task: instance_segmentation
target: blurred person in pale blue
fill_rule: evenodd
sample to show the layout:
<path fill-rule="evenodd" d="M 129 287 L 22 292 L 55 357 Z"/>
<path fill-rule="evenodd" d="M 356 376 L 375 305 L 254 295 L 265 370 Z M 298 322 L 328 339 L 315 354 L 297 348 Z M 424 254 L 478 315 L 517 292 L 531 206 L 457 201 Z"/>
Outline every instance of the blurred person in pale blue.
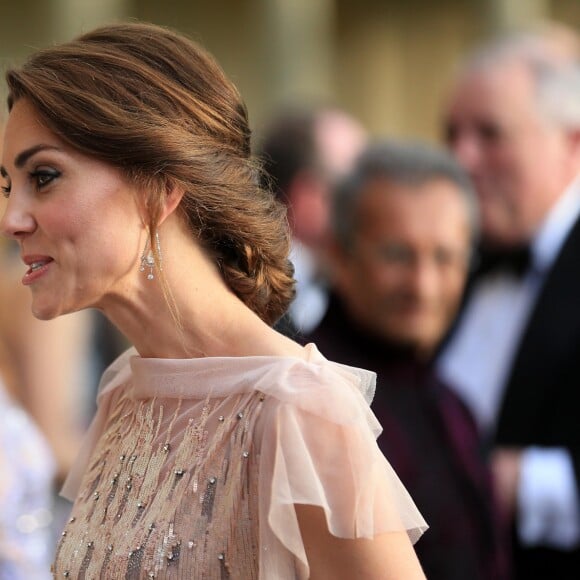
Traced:
<path fill-rule="evenodd" d="M 0 488 L 0 579 L 5 580 L 40 580 L 50 577 L 50 562 L 52 555 L 51 525 L 52 521 L 51 491 L 55 467 L 50 450 L 44 438 L 26 413 L 9 396 L 1 383 L 0 386 Z"/>
<path fill-rule="evenodd" d="M 54 449 L 33 415 L 33 410 L 44 406 L 46 415 L 54 411 L 45 401 L 45 394 L 57 402 L 61 393 L 52 389 L 51 375 L 55 365 L 60 365 L 59 357 L 51 357 L 52 349 L 42 347 L 48 332 L 56 349 L 67 346 L 59 325 L 57 334 L 49 328 L 43 333 L 36 333 L 30 322 L 34 320 L 29 311 L 29 295 L 14 282 L 21 276 L 21 268 L 16 265 L 14 248 L 5 240 L 0 240 L 0 263 L 2 270 L 0 281 L 0 390 L 0 580 L 44 580 L 49 578 L 56 530 L 53 499 L 58 466 Z M 35 357 L 34 352 L 43 354 Z M 34 376 L 40 380 L 31 380 Z"/>

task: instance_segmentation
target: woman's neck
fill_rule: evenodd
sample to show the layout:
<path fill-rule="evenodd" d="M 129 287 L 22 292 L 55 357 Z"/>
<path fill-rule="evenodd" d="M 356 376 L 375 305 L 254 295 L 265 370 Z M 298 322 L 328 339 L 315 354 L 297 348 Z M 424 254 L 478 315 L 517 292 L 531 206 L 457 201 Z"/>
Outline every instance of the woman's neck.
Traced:
<path fill-rule="evenodd" d="M 181 244 L 166 238 L 165 243 L 169 247 L 182 249 L 163 258 L 163 273 L 155 272 L 155 280 L 148 280 L 145 273 L 135 272 L 132 281 L 133 291 L 118 293 L 104 305 L 103 311 L 135 347 L 142 357 L 161 358 L 188 358 L 208 356 L 256 356 L 260 355 L 303 356 L 302 347 L 275 331 L 264 322 L 239 299 L 226 285 L 216 267 L 202 250 L 192 244 Z M 172 314 L 161 283 L 161 274 L 165 278 L 177 315 Z"/>

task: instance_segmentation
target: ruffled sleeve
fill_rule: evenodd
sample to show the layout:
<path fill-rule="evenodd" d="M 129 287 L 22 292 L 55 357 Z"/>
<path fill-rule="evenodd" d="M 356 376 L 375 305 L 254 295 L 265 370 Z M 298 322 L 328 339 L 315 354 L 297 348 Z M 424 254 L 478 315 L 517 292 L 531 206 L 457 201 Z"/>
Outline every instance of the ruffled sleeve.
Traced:
<path fill-rule="evenodd" d="M 308 577 L 308 564 L 293 504 L 303 504 L 321 507 L 325 512 L 329 532 L 340 538 L 371 538 L 385 532 L 406 531 L 414 543 L 426 529 L 427 525 L 395 473 L 378 448 L 376 440 L 380 427 L 361 391 L 369 389 L 368 372 L 335 364 L 324 359 L 317 364 L 295 365 L 274 385 L 264 390 L 269 397 L 261 421 L 260 498 L 260 524 L 262 549 L 260 567 L 260 578 L 291 577 L 287 570 L 298 567 L 301 577 Z"/>

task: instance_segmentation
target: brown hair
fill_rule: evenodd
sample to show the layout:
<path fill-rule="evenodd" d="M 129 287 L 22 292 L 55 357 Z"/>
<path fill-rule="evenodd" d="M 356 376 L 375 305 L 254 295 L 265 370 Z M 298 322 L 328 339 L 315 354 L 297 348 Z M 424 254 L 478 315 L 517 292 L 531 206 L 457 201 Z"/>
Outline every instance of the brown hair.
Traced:
<path fill-rule="evenodd" d="M 260 187 L 260 169 L 250 155 L 250 132 L 245 106 L 237 90 L 211 56 L 197 44 L 175 32 L 151 24 L 131 23 L 99 28 L 67 43 L 36 52 L 21 69 L 8 71 L 9 107 L 22 96 L 29 99 L 52 131 L 75 149 L 122 169 L 130 179 L 146 188 L 152 242 L 167 187 L 173 184 L 183 187 L 186 193 L 181 203 L 181 209 L 195 237 L 214 257 L 227 284 L 237 296 L 268 323 L 273 323 L 284 313 L 294 295 L 292 266 L 288 259 L 289 235 L 285 209 L 270 192 Z"/>

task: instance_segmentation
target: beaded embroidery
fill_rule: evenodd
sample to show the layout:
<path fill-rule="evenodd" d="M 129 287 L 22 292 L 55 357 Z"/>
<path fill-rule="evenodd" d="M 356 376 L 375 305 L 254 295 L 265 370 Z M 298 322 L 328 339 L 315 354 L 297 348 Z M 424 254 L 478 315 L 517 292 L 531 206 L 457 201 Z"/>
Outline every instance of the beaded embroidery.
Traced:
<path fill-rule="evenodd" d="M 53 572 L 56 578 L 156 579 L 195 578 L 222 580 L 231 578 L 256 579 L 258 575 L 257 452 L 252 448 L 254 428 L 264 397 L 257 391 L 232 396 L 230 416 L 223 412 L 223 400 L 207 398 L 200 416 L 188 418 L 182 433 L 174 433 L 178 416 L 183 424 L 184 405 L 178 402 L 171 415 L 165 419 L 166 408 L 155 399 L 140 401 L 129 397 L 130 389 L 124 388 L 113 407 L 103 434 L 93 454 L 71 517 L 58 545 Z M 219 407 L 220 416 L 214 416 L 214 411 Z"/>

